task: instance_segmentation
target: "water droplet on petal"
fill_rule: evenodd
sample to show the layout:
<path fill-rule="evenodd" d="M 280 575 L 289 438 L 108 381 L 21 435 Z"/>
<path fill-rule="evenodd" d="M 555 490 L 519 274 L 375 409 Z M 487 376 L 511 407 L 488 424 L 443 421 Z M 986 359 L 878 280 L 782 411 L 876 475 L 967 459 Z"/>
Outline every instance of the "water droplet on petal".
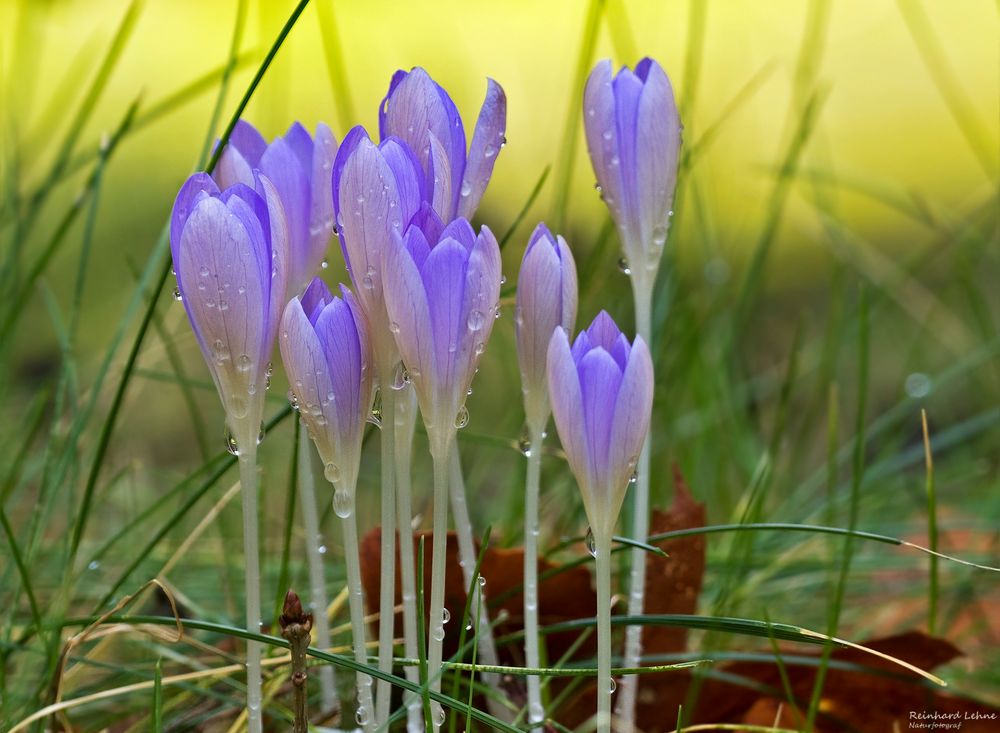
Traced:
<path fill-rule="evenodd" d="M 585 538 L 585 543 L 588 551 L 591 555 L 596 558 L 597 554 L 596 541 L 592 530 L 589 526 Z"/>
<path fill-rule="evenodd" d="M 233 436 L 230 430 L 226 427 L 224 435 L 224 444 L 228 453 L 234 456 L 239 456 L 239 448 L 235 436 Z"/>
<path fill-rule="evenodd" d="M 617 690 L 617 685 L 615 680 L 616 679 L 612 678 L 609 681 L 609 693 L 613 693 Z"/>
<path fill-rule="evenodd" d="M 173 299 L 176 301 L 181 302 L 183 299 L 181 292 L 177 286 L 173 291 Z"/>
<path fill-rule="evenodd" d="M 355 716 L 356 723 L 360 726 L 364 726 L 368 723 L 369 717 L 368 713 L 367 708 L 363 706 L 359 706 L 356 711 Z"/>
<path fill-rule="evenodd" d="M 621 257 L 617 262 L 618 269 L 625 275 L 631 275 L 631 270 L 628 261 L 625 257 Z"/>
<path fill-rule="evenodd" d="M 472 189 L 471 184 L 467 181 L 463 181 L 461 186 L 460 193 L 462 197 L 468 197 L 471 193 Z"/>
<path fill-rule="evenodd" d="M 345 489 L 337 489 L 334 494 L 333 502 L 334 510 L 338 517 L 345 519 L 351 516 L 353 508 L 353 499 L 351 493 Z"/>
<path fill-rule="evenodd" d="M 455 419 L 454 425 L 457 429 L 461 429 L 467 426 L 469 421 L 469 413 L 467 408 L 464 405 L 460 407 Z"/>
<path fill-rule="evenodd" d="M 249 371 L 252 365 L 252 361 L 248 354 L 242 354 L 237 358 L 236 365 L 239 371 L 244 372 Z"/>
<path fill-rule="evenodd" d="M 398 391 L 404 389 L 409 382 L 410 378 L 402 362 L 398 362 L 394 371 L 391 387 L 393 390 Z"/>
<path fill-rule="evenodd" d="M 247 399 L 241 395 L 233 395 L 230 401 L 229 410 L 232 417 L 238 420 L 244 418 L 248 413 L 249 407 Z"/>
<path fill-rule="evenodd" d="M 323 258 L 320 264 L 321 269 L 327 269 L 329 266 L 329 262 L 327 258 Z"/>
<path fill-rule="evenodd" d="M 474 309 L 468 314 L 467 325 L 469 330 L 475 332 L 481 330 L 484 319 L 481 311 Z"/>
<path fill-rule="evenodd" d="M 341 475 L 339 467 L 335 463 L 331 462 L 325 465 L 324 470 L 324 475 L 327 480 L 332 483 L 335 482 L 339 482 Z"/>
<path fill-rule="evenodd" d="M 526 457 L 530 457 L 532 445 L 529 431 L 526 424 L 523 428 L 518 440 L 518 450 Z"/>

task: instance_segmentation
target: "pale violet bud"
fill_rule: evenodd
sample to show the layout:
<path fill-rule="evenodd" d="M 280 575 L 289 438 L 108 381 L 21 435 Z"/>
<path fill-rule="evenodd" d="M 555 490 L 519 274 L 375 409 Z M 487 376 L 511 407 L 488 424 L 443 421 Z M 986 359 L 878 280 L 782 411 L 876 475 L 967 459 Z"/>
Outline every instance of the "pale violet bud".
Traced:
<path fill-rule="evenodd" d="M 253 170 L 259 170 L 273 183 L 282 203 L 287 222 L 289 237 L 289 293 L 301 293 L 323 262 L 333 231 L 334 219 L 332 194 L 332 164 L 337 151 L 337 143 L 329 127 L 319 122 L 314 137 L 298 122 L 293 123 L 286 133 L 267 143 L 261 134 L 249 122 L 238 120 L 212 176 L 222 189 L 238 182 L 253 186 Z"/>
<path fill-rule="evenodd" d="M 225 409 L 228 427 L 238 445 L 256 441 L 261 423 L 268 370 L 286 290 L 288 246 L 287 226 L 278 193 L 268 178 L 256 171 L 252 177 L 253 186 L 238 183 L 221 191 L 212 178 L 203 172 L 191 176 L 180 189 L 174 204 L 170 226 L 170 244 L 178 292 Z"/>
<path fill-rule="evenodd" d="M 493 328 L 498 305 L 501 275 L 499 246 L 493 233 L 485 225 L 477 235 L 466 219 L 457 219 L 442 229 L 439 218 L 432 214 L 425 217 L 417 217 L 395 244 L 384 252 L 385 302 L 393 334 L 410 379 L 414 386 L 433 451 L 442 456 L 455 433 L 468 419 L 464 404 L 479 361 Z"/>
<path fill-rule="evenodd" d="M 290 301 L 285 308 L 281 323 L 279 345 L 289 384 L 300 414 L 323 461 L 327 479 L 345 487 L 354 487 L 358 471 L 365 425 L 371 408 L 373 392 L 373 373 L 366 320 L 351 291 L 341 285 L 341 297 L 333 297 L 320 278 L 315 278 L 303 295 Z"/>
<path fill-rule="evenodd" d="M 648 288 L 652 285 L 666 241 L 676 181 L 682 129 L 670 81 L 661 66 L 652 59 L 645 58 L 632 70 L 625 66 L 613 77 L 611 61 L 600 61 L 590 74 L 584 93 L 584 120 L 589 154 L 602 196 L 611 213 L 622 241 L 628 266 L 633 278 Z"/>
<path fill-rule="evenodd" d="M 595 536 L 607 536 L 612 533 L 649 427 L 654 387 L 652 361 L 647 345 L 638 335 L 631 345 L 607 313 L 602 311 L 588 329 L 579 333 L 571 348 L 567 332 L 559 327 L 552 335 L 549 347 L 547 369 L 552 409 L 558 433 L 570 467 L 579 485 L 590 525 Z"/>
<path fill-rule="evenodd" d="M 560 327 L 572 333 L 576 318 L 578 300 L 576 267 L 572 254 L 564 238 L 552 234 L 543 222 L 532 233 L 522 261 L 518 279 L 515 312 L 515 327 L 518 355 L 527 421 L 532 430 L 542 430 L 550 413 L 546 367 L 547 352 L 553 331 Z"/>

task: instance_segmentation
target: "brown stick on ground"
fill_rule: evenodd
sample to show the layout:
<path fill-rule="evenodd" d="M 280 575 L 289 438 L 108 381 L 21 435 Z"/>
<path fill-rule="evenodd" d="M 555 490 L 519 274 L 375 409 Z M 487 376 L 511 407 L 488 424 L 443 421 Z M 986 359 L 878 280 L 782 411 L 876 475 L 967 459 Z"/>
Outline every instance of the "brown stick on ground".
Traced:
<path fill-rule="evenodd" d="M 294 591 L 289 590 L 286 595 L 282 613 L 279 619 L 282 635 L 290 644 L 292 670 L 291 678 L 294 694 L 293 704 L 294 718 L 293 733 L 308 733 L 307 690 L 308 675 L 306 662 L 307 650 L 310 642 L 313 619 L 312 614 L 304 612 L 299 598 Z"/>

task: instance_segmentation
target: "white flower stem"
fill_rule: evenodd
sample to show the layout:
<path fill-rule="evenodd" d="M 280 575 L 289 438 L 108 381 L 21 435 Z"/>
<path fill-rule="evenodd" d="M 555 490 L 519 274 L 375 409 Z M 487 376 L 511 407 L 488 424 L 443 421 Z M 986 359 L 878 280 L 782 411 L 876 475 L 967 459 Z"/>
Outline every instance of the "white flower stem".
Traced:
<path fill-rule="evenodd" d="M 341 516 L 344 545 L 345 562 L 349 592 L 349 607 L 355 660 L 360 664 L 368 665 L 366 646 L 365 613 L 363 591 L 360 566 L 359 545 L 354 503 L 356 486 L 345 486 L 334 482 L 334 490 L 347 490 L 351 496 L 351 507 L 346 516 Z M 375 728 L 372 694 L 372 678 L 368 675 L 358 671 L 357 676 L 357 718 L 365 733 L 371 733 Z M 346 730 L 352 729 L 353 725 L 348 721 L 341 721 L 341 727 Z"/>
<path fill-rule="evenodd" d="M 597 696 L 598 704 L 596 726 L 597 733 L 609 733 L 611 726 L 611 698 L 612 694 L 611 665 L 611 637 L 610 614 L 611 599 L 610 576 L 611 552 L 611 531 L 602 531 L 595 535 L 596 563 L 597 607 L 598 659 Z"/>
<path fill-rule="evenodd" d="M 538 620 L 538 579 L 537 575 L 539 524 L 539 493 L 542 435 L 542 430 L 533 427 L 529 429 L 530 439 L 527 466 L 525 506 L 524 555 L 524 616 L 526 665 L 530 668 L 537 668 L 541 666 L 539 647 Z M 530 674 L 527 679 L 529 729 L 541 726 L 546 716 L 541 695 L 541 677 Z"/>
<path fill-rule="evenodd" d="M 323 556 L 320 550 L 321 542 L 316 498 L 313 448 L 307 432 L 304 428 L 299 431 L 298 462 L 298 489 L 305 533 L 310 587 L 310 605 L 313 611 L 316 643 L 326 651 L 332 646 L 327 613 L 328 601 L 326 590 Z M 333 710 L 337 705 L 334 667 L 328 663 L 318 667 L 322 707 L 326 711 Z"/>
<path fill-rule="evenodd" d="M 638 460 L 631 529 L 631 538 L 645 543 L 648 535 L 650 471 L 650 438 L 647 434 Z M 628 614 L 633 617 L 643 614 L 646 567 L 646 552 L 636 547 L 632 549 L 629 588 Z M 631 675 L 623 678 L 616 707 L 620 733 L 633 733 L 639 676 Z M 633 290 L 637 331 L 651 349 L 652 281 L 646 286 L 633 281 Z M 624 667 L 638 667 L 642 654 L 642 625 L 635 624 L 627 626 L 623 662 Z"/>
<path fill-rule="evenodd" d="M 396 471 L 394 442 L 395 392 L 391 387 L 391 380 L 382 380 L 383 387 L 381 391 L 382 409 L 381 452 L 381 565 L 378 644 L 378 669 L 387 674 L 392 673 L 393 663 L 395 588 L 396 491 L 395 487 Z M 377 687 L 377 706 L 375 718 L 379 726 L 387 726 L 391 704 L 392 687 L 390 681 L 379 679 Z"/>
<path fill-rule="evenodd" d="M 466 590 L 480 581 L 472 576 L 478 559 L 473 537 L 471 521 L 468 512 L 464 480 L 457 440 L 453 437 L 450 450 L 450 488 L 451 502 L 459 548 L 459 558 Z M 470 608 L 470 615 L 475 621 L 477 632 L 477 656 L 484 666 L 498 666 L 499 662 L 491 626 L 486 608 L 486 595 L 483 587 L 479 602 L 473 601 Z M 489 710 L 492 715 L 505 722 L 511 722 L 510 710 L 492 695 L 487 700 Z M 482 680 L 495 691 L 500 692 L 500 676 L 494 672 L 482 673 Z"/>
<path fill-rule="evenodd" d="M 404 644 L 406 656 L 411 659 L 418 658 L 418 617 L 416 599 L 416 579 L 412 528 L 411 475 L 412 446 L 417 408 L 414 389 L 408 384 L 397 396 L 393 418 L 395 438 L 397 520 L 404 627 Z M 406 691 L 403 698 L 407 709 L 407 733 L 422 733 L 424 727 L 421 696 Z M 405 676 L 410 682 L 419 683 L 419 669 L 415 666 L 406 666 Z"/>
<path fill-rule="evenodd" d="M 433 530 L 431 587 L 428 626 L 428 657 L 427 674 L 433 691 L 440 692 L 444 629 L 443 613 L 445 588 L 448 511 L 448 497 L 450 445 L 446 443 L 444 449 L 437 449 L 432 453 L 434 481 L 433 508 Z M 434 729 L 439 730 L 444 721 L 443 708 L 439 702 L 431 701 L 431 712 Z"/>
<path fill-rule="evenodd" d="M 246 629 L 252 633 L 260 633 L 261 619 L 259 558 L 256 447 L 256 434 L 239 444 L 240 450 L 238 460 L 240 477 L 243 519 L 246 615 Z M 249 733 L 262 733 L 262 696 L 261 663 L 262 647 L 259 642 L 248 641 L 246 658 L 247 676 L 247 716 Z"/>

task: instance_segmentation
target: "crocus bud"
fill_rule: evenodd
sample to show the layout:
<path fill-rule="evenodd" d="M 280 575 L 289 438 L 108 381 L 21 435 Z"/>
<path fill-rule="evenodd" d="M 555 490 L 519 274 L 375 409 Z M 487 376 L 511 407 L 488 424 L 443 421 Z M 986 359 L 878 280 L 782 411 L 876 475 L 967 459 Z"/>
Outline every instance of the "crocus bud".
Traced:
<path fill-rule="evenodd" d="M 330 129 L 322 123 L 317 124 L 315 140 L 299 122 L 293 123 L 284 136 L 275 138 L 269 145 L 252 124 L 239 120 L 212 176 L 222 189 L 238 182 L 253 186 L 253 170 L 258 169 L 271 180 L 280 197 L 285 212 L 289 235 L 289 292 L 298 293 L 304 289 L 321 264 L 333 231 L 334 220 L 331 190 L 331 169 L 337 150 L 337 143 Z"/>
<path fill-rule="evenodd" d="M 517 289 L 515 322 L 518 356 L 527 421 L 532 430 L 542 430 L 550 412 L 546 370 L 546 361 L 549 343 L 553 332 L 558 326 L 571 333 L 575 323 L 578 299 L 576 266 L 573 257 L 563 236 L 554 237 L 544 223 L 540 223 L 532 234 L 522 260 Z"/>
<path fill-rule="evenodd" d="M 648 347 L 639 335 L 631 345 L 607 313 L 602 311 L 588 329 L 579 333 L 571 349 L 567 332 L 559 328 L 552 334 L 548 351 L 548 380 L 553 413 L 561 442 L 584 499 L 585 510 L 595 536 L 610 536 L 617 518 L 649 426 L 653 394 L 653 367 Z"/>
<path fill-rule="evenodd" d="M 500 251 L 495 237 L 485 225 L 478 236 L 466 219 L 458 219 L 445 227 L 437 240 L 429 240 L 420 226 L 412 225 L 383 255 L 386 282 L 385 295 L 390 327 L 417 395 L 419 405 L 436 455 L 444 455 L 456 428 L 463 427 L 468 418 L 464 405 L 479 359 L 484 350 L 496 317 L 500 286 Z"/>
<path fill-rule="evenodd" d="M 479 115 L 468 154 L 464 127 L 456 107 L 447 92 L 430 77 L 424 69 L 416 67 L 409 72 L 399 70 L 394 75 L 380 109 L 380 133 L 383 139 L 393 135 L 405 141 L 416 154 L 427 181 L 428 197 L 440 218 L 447 223 L 459 216 L 470 220 L 477 209 L 491 176 L 498 152 L 505 145 L 506 99 L 503 89 L 493 79 L 488 79 L 486 96 Z"/>
<path fill-rule="evenodd" d="M 342 298 L 333 297 L 321 279 L 315 278 L 302 296 L 291 300 L 285 308 L 281 323 L 279 346 L 295 403 L 324 464 L 326 478 L 337 486 L 338 491 L 351 491 L 356 484 L 365 424 L 372 404 L 373 382 L 367 326 L 364 316 L 349 289 L 341 287 Z M 339 496 L 333 501 L 338 513 L 352 505 L 353 496 Z"/>
<path fill-rule="evenodd" d="M 670 81 L 661 66 L 650 58 L 643 58 L 633 71 L 624 66 L 613 79 L 611 61 L 600 61 L 590 75 L 584 92 L 584 119 L 589 153 L 601 192 L 616 224 L 633 278 L 650 288 L 654 280 L 666 239 L 675 187 L 682 129 Z"/>
<path fill-rule="evenodd" d="M 226 411 L 227 423 L 237 444 L 256 439 L 261 421 L 270 359 L 286 294 L 287 229 L 279 197 L 272 183 L 262 174 L 254 174 L 254 188 L 238 183 L 221 192 L 209 175 L 202 173 L 191 176 L 179 191 L 172 212 L 170 239 L 178 290 L 195 334 Z"/>
<path fill-rule="evenodd" d="M 389 379 L 399 357 L 389 326 L 386 310 L 382 269 L 382 253 L 393 244 L 393 235 L 399 236 L 418 210 L 424 198 L 424 180 L 415 156 L 406 144 L 395 138 L 388 138 L 376 147 L 362 127 L 355 127 L 346 136 L 335 160 L 333 174 L 333 196 L 337 225 L 345 260 L 358 300 L 371 328 L 372 346 L 380 380 Z"/>

